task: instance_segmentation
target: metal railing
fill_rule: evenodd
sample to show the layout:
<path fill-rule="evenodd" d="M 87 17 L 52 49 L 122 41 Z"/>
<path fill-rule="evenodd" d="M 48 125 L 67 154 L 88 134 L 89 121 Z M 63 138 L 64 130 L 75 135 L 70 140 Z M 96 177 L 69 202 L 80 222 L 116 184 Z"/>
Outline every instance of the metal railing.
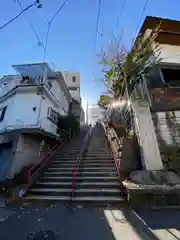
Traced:
<path fill-rule="evenodd" d="M 50 159 L 57 149 L 57 148 L 61 148 L 67 141 L 68 139 L 69 141 L 70 137 L 68 134 L 67 137 L 59 144 L 57 144 L 49 150 L 47 154 L 44 156 L 42 158 L 38 163 L 38 164 L 32 166 L 28 171 L 27 177 L 26 192 L 27 193 L 29 188 L 30 188 L 32 181 L 33 177 L 35 180 L 32 182 L 36 181 L 36 177 L 39 171 L 44 168 Z M 75 133 L 73 133 L 71 138 L 75 136 Z"/>
<path fill-rule="evenodd" d="M 87 145 L 91 136 L 92 128 L 91 126 L 85 136 L 83 143 L 78 156 L 77 159 L 75 167 L 72 170 L 72 193 L 71 191 L 72 196 L 74 196 L 76 185 L 76 180 L 77 174 L 81 160 L 82 160 L 84 152 L 87 147 Z"/>
<path fill-rule="evenodd" d="M 119 181 L 120 187 L 123 193 L 125 192 L 124 185 L 123 187 L 122 179 L 120 171 L 120 165 L 121 155 L 119 151 L 118 150 L 121 146 L 122 142 L 121 141 L 118 137 L 114 129 L 112 129 L 107 125 L 109 124 L 102 124 L 104 128 L 105 134 L 106 135 L 109 147 L 109 149 L 111 153 L 112 154 L 116 169 L 117 174 Z"/>

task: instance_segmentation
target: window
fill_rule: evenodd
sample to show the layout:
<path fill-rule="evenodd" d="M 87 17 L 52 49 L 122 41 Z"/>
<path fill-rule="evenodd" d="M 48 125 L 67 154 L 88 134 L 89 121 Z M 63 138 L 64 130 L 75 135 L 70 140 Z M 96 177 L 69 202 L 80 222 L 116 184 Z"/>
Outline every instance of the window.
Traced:
<path fill-rule="evenodd" d="M 50 107 L 49 106 L 47 116 L 53 123 L 57 124 L 58 120 L 58 115 L 59 115 L 55 110 Z"/>
<path fill-rule="evenodd" d="M 74 75 L 72 78 L 72 82 L 76 82 L 76 77 Z"/>
<path fill-rule="evenodd" d="M 52 87 L 52 83 L 50 82 L 47 83 L 47 88 L 50 90 Z"/>
<path fill-rule="evenodd" d="M 77 91 L 78 89 L 78 87 L 69 87 L 67 88 L 71 91 Z"/>
<path fill-rule="evenodd" d="M 6 105 L 5 107 L 1 108 L 0 111 L 0 122 L 3 121 L 7 107 Z"/>

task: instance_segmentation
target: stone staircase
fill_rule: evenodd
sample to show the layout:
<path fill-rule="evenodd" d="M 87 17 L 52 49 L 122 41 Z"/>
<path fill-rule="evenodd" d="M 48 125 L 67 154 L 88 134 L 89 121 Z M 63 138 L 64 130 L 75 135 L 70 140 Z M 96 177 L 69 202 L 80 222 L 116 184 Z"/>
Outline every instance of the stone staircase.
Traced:
<path fill-rule="evenodd" d="M 113 157 L 110 152 L 106 140 L 104 130 L 101 125 L 98 125 L 92 129 L 92 134 L 88 149 L 86 150 L 83 158 L 80 164 L 78 172 L 77 182 L 75 194 L 75 199 L 81 199 L 86 202 L 105 204 L 109 204 L 120 203 L 124 201 L 123 194 L 120 188 L 120 182 L 118 178 L 114 161 Z"/>
<path fill-rule="evenodd" d="M 35 184 L 29 189 L 28 193 L 25 198 L 25 200 L 57 200 L 64 201 L 71 200 L 72 184 L 72 169 L 75 167 L 77 159 L 79 153 L 85 137 L 87 130 L 83 130 L 85 131 L 81 131 L 79 135 L 75 137 L 68 143 L 62 148 L 58 149 L 49 166 Z"/>
<path fill-rule="evenodd" d="M 88 148 L 84 151 L 84 156 L 81 160 L 76 177 L 76 185 L 73 196 L 72 193 L 72 169 L 76 166 L 77 157 L 81 147 L 84 138 L 76 138 L 73 142 L 69 144 L 62 150 L 57 152 L 52 161 L 52 163 L 32 188 L 30 189 L 26 199 L 55 200 L 60 200 L 65 202 L 69 201 L 81 203 L 95 203 L 106 204 L 119 203 L 124 201 L 123 195 L 120 187 L 120 183 L 117 175 L 113 157 L 109 151 L 108 147 L 105 140 L 104 130 L 100 126 L 100 132 L 97 126 L 92 131 L 92 136 Z"/>

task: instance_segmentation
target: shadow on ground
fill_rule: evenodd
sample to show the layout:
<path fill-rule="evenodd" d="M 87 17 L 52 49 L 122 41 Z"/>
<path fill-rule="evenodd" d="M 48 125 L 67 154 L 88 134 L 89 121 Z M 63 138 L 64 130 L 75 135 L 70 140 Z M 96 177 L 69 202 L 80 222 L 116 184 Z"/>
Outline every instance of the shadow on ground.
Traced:
<path fill-rule="evenodd" d="M 103 211 L 101 208 L 94 208 L 89 207 L 87 208 L 79 206 L 77 207 L 53 204 L 49 206 L 43 206 L 33 205 L 23 208 L 17 208 L 12 210 L 15 211 L 15 214 L 11 216 L 6 220 L 0 224 L 0 239 L 3 240 L 13 240 L 11 239 L 25 240 L 30 233 L 34 234 L 40 231 L 48 230 L 52 231 L 56 234 L 56 238 L 48 238 L 48 240 L 73 240 L 71 239 L 80 240 L 115 240 L 115 239 L 108 224 Z"/>
<path fill-rule="evenodd" d="M 176 229 L 174 230 L 180 231 L 180 220 L 179 222 L 180 216 L 180 210 L 178 209 L 172 209 L 148 210 L 146 209 L 142 210 L 137 210 L 123 209 L 123 212 L 126 219 L 137 233 L 141 239 L 148 239 L 157 240 L 161 239 L 157 237 L 154 233 L 158 230 L 163 230 L 163 233 L 165 236 L 170 234 L 172 238 L 170 239 L 178 240 L 176 239 L 180 240 L 180 235 L 178 232 L 178 236 L 171 231 L 171 229 Z"/>

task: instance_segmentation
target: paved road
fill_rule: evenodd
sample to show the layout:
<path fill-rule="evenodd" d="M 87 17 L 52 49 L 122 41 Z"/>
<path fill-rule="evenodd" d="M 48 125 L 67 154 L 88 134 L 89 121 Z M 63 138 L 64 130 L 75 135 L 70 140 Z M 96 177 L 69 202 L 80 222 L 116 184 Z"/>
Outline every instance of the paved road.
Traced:
<path fill-rule="evenodd" d="M 142 211 L 132 211 L 131 209 L 125 208 L 120 210 L 118 209 L 87 207 L 78 206 L 76 207 L 59 204 L 54 204 L 50 205 L 32 205 L 24 207 L 20 207 L 12 208 L 7 219 L 3 221 L 2 216 L 5 210 L 1 208 L 0 213 L 1 217 L 0 230 L 0 240 L 10 240 L 14 239 L 23 240 L 27 239 L 27 235 L 31 232 L 36 233 L 45 229 L 51 230 L 56 233 L 56 238 L 48 239 L 51 240 L 104 240 L 119 240 L 125 239 L 136 240 L 140 239 L 151 240 L 149 239 L 158 240 L 175 240 L 180 239 L 180 210 Z"/>

